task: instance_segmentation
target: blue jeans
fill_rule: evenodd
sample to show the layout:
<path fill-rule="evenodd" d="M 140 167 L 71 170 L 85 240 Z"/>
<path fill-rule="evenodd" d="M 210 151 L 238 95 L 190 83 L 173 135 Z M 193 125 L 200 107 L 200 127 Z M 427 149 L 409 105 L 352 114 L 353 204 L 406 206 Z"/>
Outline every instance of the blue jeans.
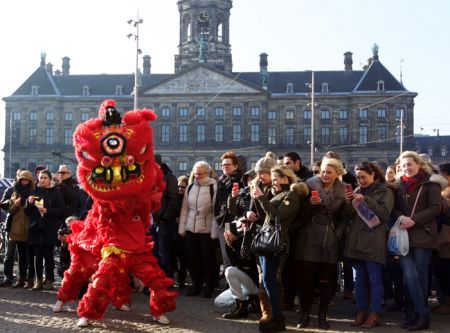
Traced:
<path fill-rule="evenodd" d="M 281 261 L 281 257 L 277 256 L 261 256 L 259 258 L 262 271 L 262 282 L 265 289 L 268 295 L 272 310 L 273 316 L 275 318 L 280 318 L 283 316 L 282 311 L 280 289 L 277 280 L 277 275 L 279 267 Z"/>
<path fill-rule="evenodd" d="M 368 310 L 375 313 L 381 313 L 381 307 L 384 291 L 382 279 L 382 265 L 378 263 L 370 261 L 355 261 L 352 263 L 356 273 L 355 286 L 356 303 L 358 311 Z M 369 306 L 369 289 L 370 291 L 370 309 Z"/>
<path fill-rule="evenodd" d="M 432 250 L 427 248 L 410 247 L 408 254 L 400 257 L 400 262 L 403 272 L 403 279 L 408 289 L 409 295 L 414 305 L 416 313 L 420 315 L 427 314 L 428 310 L 426 305 L 426 301 L 428 294 L 428 271 Z"/>

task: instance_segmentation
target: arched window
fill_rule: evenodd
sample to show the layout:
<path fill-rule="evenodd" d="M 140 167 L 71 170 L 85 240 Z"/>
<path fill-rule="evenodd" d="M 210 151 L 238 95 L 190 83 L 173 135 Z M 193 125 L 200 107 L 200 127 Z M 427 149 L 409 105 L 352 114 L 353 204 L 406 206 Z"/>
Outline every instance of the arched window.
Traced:
<path fill-rule="evenodd" d="M 222 42 L 223 40 L 223 24 L 221 22 L 218 24 L 217 31 L 217 40 L 218 42 Z"/>

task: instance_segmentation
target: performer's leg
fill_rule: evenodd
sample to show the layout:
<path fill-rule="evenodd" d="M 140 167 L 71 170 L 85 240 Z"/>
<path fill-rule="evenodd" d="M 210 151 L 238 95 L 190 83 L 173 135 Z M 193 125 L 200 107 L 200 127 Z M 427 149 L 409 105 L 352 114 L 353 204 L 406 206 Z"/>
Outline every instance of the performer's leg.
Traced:
<path fill-rule="evenodd" d="M 144 253 L 133 255 L 132 263 L 130 264 L 131 272 L 147 286 L 151 289 L 150 306 L 150 311 L 154 317 L 158 317 L 167 312 L 175 310 L 176 306 L 175 300 L 177 293 L 168 289 L 173 283 L 172 279 L 167 277 L 164 271 L 159 266 L 155 257 L 152 256 L 151 253 Z"/>
<path fill-rule="evenodd" d="M 77 300 L 80 289 L 89 281 L 89 279 L 98 267 L 98 257 L 95 256 L 90 252 L 77 248 L 77 250 L 71 252 L 71 266 L 64 273 L 64 277 L 60 288 L 57 293 L 57 298 L 64 303 L 68 301 Z"/>
<path fill-rule="evenodd" d="M 90 320 L 95 320 L 102 319 L 108 304 L 111 301 L 114 290 L 115 284 L 117 280 L 122 281 L 122 278 L 118 278 L 119 276 L 128 274 L 128 270 L 127 255 L 123 254 L 119 256 L 114 254 L 100 261 L 98 269 L 92 278 L 92 283 L 89 285 L 87 293 L 85 294 L 80 302 L 77 310 L 79 317 L 86 318 Z"/>

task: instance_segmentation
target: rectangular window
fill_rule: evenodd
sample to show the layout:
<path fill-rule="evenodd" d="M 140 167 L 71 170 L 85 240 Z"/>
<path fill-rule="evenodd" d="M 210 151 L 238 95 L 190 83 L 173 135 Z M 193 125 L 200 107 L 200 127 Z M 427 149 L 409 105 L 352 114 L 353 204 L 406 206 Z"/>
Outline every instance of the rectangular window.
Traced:
<path fill-rule="evenodd" d="M 64 115 L 64 120 L 67 121 L 72 121 L 73 119 L 73 113 L 71 112 L 66 112 Z"/>
<path fill-rule="evenodd" d="M 214 134 L 215 142 L 223 142 L 224 132 L 224 126 L 220 124 L 221 125 L 215 125 L 214 130 Z"/>
<path fill-rule="evenodd" d="M 321 110 L 321 119 L 324 119 L 329 120 L 330 118 L 330 111 L 328 110 Z"/>
<path fill-rule="evenodd" d="M 50 111 L 48 112 L 46 112 L 46 120 L 49 121 L 53 121 L 54 119 L 54 112 Z"/>
<path fill-rule="evenodd" d="M 362 119 L 367 119 L 368 117 L 368 109 L 360 109 L 359 112 L 359 118 Z"/>
<path fill-rule="evenodd" d="M 187 171 L 188 167 L 188 163 L 186 162 L 179 162 L 178 165 L 178 170 L 181 171 Z"/>
<path fill-rule="evenodd" d="M 268 111 L 267 116 L 268 120 L 276 120 L 276 111 Z"/>
<path fill-rule="evenodd" d="M 224 108 L 222 107 L 215 107 L 214 109 L 214 113 L 215 117 L 223 117 L 224 115 Z"/>
<path fill-rule="evenodd" d="M 290 127 L 288 128 L 286 128 L 286 133 L 285 140 L 286 144 L 287 144 L 291 145 L 295 143 L 294 128 Z"/>
<path fill-rule="evenodd" d="M 330 128 L 328 127 L 325 127 L 321 128 L 321 143 L 324 145 L 329 145 L 330 143 Z"/>
<path fill-rule="evenodd" d="M 348 111 L 346 110 L 340 110 L 339 113 L 339 119 L 348 119 Z"/>
<path fill-rule="evenodd" d="M 13 112 L 13 120 L 16 121 L 20 121 L 21 117 L 21 116 L 20 112 Z"/>
<path fill-rule="evenodd" d="M 241 125 L 239 124 L 234 124 L 232 128 L 232 134 L 233 142 L 237 142 L 241 141 Z"/>
<path fill-rule="evenodd" d="M 205 142 L 205 125 L 201 124 L 198 124 L 196 128 L 196 141 L 199 142 Z"/>
<path fill-rule="evenodd" d="M 404 118 L 405 116 L 404 109 L 402 108 L 398 108 L 400 109 L 396 109 L 395 116 L 397 120 L 400 120 L 402 116 L 402 113 Z"/>
<path fill-rule="evenodd" d="M 37 128 L 29 128 L 29 141 L 28 139 L 29 144 L 36 144 L 37 142 Z"/>
<path fill-rule="evenodd" d="M 204 117 L 206 116 L 206 112 L 205 108 L 201 107 L 197 107 L 197 116 L 200 117 Z"/>
<path fill-rule="evenodd" d="M 29 120 L 32 121 L 36 121 L 37 119 L 37 112 L 35 111 L 31 111 L 29 114 Z"/>
<path fill-rule="evenodd" d="M 168 125 L 162 125 L 161 128 L 161 142 L 170 142 L 170 126 Z"/>
<path fill-rule="evenodd" d="M 81 112 L 81 121 L 85 121 L 89 119 L 89 112 Z"/>
<path fill-rule="evenodd" d="M 276 143 L 276 128 L 268 128 L 268 144 L 271 145 L 275 145 Z"/>
<path fill-rule="evenodd" d="M 72 129 L 65 129 L 64 132 L 64 144 L 67 145 L 72 145 L 72 141 L 73 131 Z"/>
<path fill-rule="evenodd" d="M 386 116 L 386 109 L 382 108 L 378 108 L 377 111 L 377 117 L 380 118 L 385 118 Z"/>
<path fill-rule="evenodd" d="M 233 115 L 234 117 L 238 117 L 242 116 L 242 108 L 240 107 L 233 107 Z"/>
<path fill-rule="evenodd" d="M 377 140 L 381 143 L 383 143 L 387 138 L 387 130 L 386 126 L 381 126 L 377 128 Z"/>
<path fill-rule="evenodd" d="M 260 108 L 256 106 L 252 106 L 254 107 L 251 107 L 250 111 L 250 115 L 253 117 L 259 117 L 260 115 Z"/>
<path fill-rule="evenodd" d="M 188 126 L 186 125 L 180 125 L 179 128 L 179 142 L 187 142 L 188 140 Z"/>
<path fill-rule="evenodd" d="M 290 120 L 294 119 L 294 111 L 292 110 L 287 110 L 286 113 L 286 120 Z"/>
<path fill-rule="evenodd" d="M 312 112 L 310 111 L 312 110 L 305 110 L 303 113 L 303 117 L 306 121 L 306 119 L 311 119 Z"/>
<path fill-rule="evenodd" d="M 368 127 L 360 127 L 359 130 L 359 143 L 362 144 L 366 144 L 368 141 Z"/>
<path fill-rule="evenodd" d="M 46 128 L 45 131 L 45 143 L 46 145 L 50 145 L 54 144 L 54 129 L 52 128 Z"/>
<path fill-rule="evenodd" d="M 260 125 L 258 124 L 252 124 L 250 130 L 250 141 L 253 142 L 259 142 L 260 138 Z"/>
<path fill-rule="evenodd" d="M 171 111 L 172 110 L 168 107 L 163 107 L 161 110 L 161 116 L 164 117 L 170 117 Z"/>
<path fill-rule="evenodd" d="M 340 144 L 347 144 L 348 142 L 348 128 L 344 127 L 345 128 L 339 128 L 339 140 Z"/>
<path fill-rule="evenodd" d="M 188 117 L 188 108 L 186 107 L 183 107 L 179 108 L 179 117 Z"/>
<path fill-rule="evenodd" d="M 311 129 L 310 127 L 307 127 L 303 128 L 303 143 L 306 144 L 310 143 L 311 139 Z"/>

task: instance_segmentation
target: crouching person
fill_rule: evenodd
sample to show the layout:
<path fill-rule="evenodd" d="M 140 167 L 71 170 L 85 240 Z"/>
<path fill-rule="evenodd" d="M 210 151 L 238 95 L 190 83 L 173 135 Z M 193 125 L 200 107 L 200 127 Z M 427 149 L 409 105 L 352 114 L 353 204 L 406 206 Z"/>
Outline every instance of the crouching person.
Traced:
<path fill-rule="evenodd" d="M 223 292 L 216 298 L 214 302 L 216 306 L 227 306 L 234 303 L 233 309 L 229 312 L 225 313 L 222 317 L 226 319 L 231 319 L 246 318 L 248 315 L 248 308 L 250 304 L 253 309 L 259 309 L 258 300 L 258 295 L 259 291 L 258 284 L 258 273 L 255 256 L 249 250 L 248 240 L 252 240 L 252 230 L 248 228 L 246 221 L 243 219 L 244 223 L 238 222 L 238 224 L 232 223 L 226 223 L 224 235 L 226 246 L 227 255 L 230 261 L 231 266 L 227 267 L 225 271 L 225 277 L 230 288 Z"/>

